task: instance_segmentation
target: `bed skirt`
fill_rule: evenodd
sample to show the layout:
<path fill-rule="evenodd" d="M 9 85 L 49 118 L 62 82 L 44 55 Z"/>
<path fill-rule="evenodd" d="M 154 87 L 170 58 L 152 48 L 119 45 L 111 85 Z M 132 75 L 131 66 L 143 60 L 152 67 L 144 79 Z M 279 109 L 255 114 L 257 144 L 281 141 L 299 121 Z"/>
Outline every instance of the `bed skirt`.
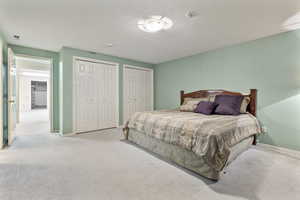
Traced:
<path fill-rule="evenodd" d="M 156 154 L 169 161 L 173 162 L 198 174 L 207 178 L 214 180 L 219 180 L 220 176 L 222 172 L 217 171 L 206 164 L 203 158 L 188 150 L 178 146 L 164 142 L 155 138 L 150 137 L 145 134 L 140 132 L 133 129 L 129 129 L 128 134 L 128 140 Z M 226 165 L 227 166 L 234 160 L 243 152 L 249 148 L 253 142 L 254 136 L 247 138 L 242 141 L 238 144 L 230 148 L 230 155 L 228 161 Z M 222 170 L 226 169 L 226 167 Z"/>

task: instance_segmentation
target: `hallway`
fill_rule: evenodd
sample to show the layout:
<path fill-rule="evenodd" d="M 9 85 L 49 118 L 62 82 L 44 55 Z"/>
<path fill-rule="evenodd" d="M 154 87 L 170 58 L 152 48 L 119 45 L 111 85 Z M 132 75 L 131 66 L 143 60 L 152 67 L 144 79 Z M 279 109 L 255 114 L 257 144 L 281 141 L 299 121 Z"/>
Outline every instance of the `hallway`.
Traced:
<path fill-rule="evenodd" d="M 20 113 L 20 123 L 18 123 L 15 132 L 16 130 L 16 136 L 17 138 L 24 135 L 31 135 L 44 134 L 48 134 L 50 127 L 49 114 L 47 109 L 35 109 L 28 112 L 24 112 Z"/>

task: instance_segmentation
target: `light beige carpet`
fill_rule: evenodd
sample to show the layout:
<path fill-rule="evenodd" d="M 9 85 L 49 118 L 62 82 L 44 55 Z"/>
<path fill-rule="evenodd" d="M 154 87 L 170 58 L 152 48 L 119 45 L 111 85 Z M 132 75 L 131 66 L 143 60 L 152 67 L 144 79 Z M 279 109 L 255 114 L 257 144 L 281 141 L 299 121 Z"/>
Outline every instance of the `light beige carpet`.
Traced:
<path fill-rule="evenodd" d="M 156 157 L 133 145 L 120 141 L 120 129 L 108 130 L 96 133 L 83 134 L 70 137 L 63 137 L 52 135 L 47 131 L 48 123 L 42 120 L 34 124 L 28 122 L 19 127 L 19 134 L 13 146 L 0 152 L 0 200 L 109 200 L 185 200 L 194 199 L 213 200 L 217 199 L 224 200 L 249 199 L 253 200 L 300 199 L 300 161 L 296 154 L 291 156 L 284 152 L 277 152 L 267 147 L 255 147 L 242 154 L 228 169 L 219 182 L 212 182 L 187 172 Z"/>

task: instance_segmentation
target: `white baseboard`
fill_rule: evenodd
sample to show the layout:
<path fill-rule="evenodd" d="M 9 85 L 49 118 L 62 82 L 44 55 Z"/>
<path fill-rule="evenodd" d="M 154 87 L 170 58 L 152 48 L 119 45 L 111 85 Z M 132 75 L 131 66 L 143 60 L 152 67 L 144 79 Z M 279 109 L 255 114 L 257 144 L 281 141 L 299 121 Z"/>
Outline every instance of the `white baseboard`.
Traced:
<path fill-rule="evenodd" d="M 63 134 L 60 132 L 56 133 L 59 134 L 61 136 L 66 137 L 75 136 L 73 135 L 82 134 L 92 134 L 99 131 L 104 131 L 107 129 L 103 129 L 101 130 L 97 130 L 85 132 L 76 133 L 76 132 L 67 133 Z M 120 125 L 120 126 L 112 128 L 108 128 L 111 129 L 121 129 L 125 126 L 124 125 Z"/>
<path fill-rule="evenodd" d="M 68 137 L 76 135 L 76 133 L 74 132 L 69 133 L 61 134 L 61 136 L 66 137 Z"/>
<path fill-rule="evenodd" d="M 283 154 L 299 159 L 300 159 L 300 151 L 290 149 L 286 148 L 273 145 L 261 143 L 258 143 L 257 146 L 260 146 L 267 149 Z"/>
<path fill-rule="evenodd" d="M 51 133 L 55 134 L 59 136 L 66 137 L 75 135 L 77 134 L 73 132 L 69 133 L 62 133 L 59 131 L 55 131 L 57 132 L 53 132 Z"/>

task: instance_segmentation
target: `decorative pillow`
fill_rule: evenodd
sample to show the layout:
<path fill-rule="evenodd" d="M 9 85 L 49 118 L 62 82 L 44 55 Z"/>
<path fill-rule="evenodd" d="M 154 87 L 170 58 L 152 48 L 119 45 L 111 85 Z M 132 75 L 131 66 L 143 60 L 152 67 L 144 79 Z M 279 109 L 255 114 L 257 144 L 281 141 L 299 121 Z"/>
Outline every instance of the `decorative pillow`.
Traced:
<path fill-rule="evenodd" d="M 209 95 L 208 97 L 210 102 L 214 102 L 216 95 L 214 93 L 213 95 Z"/>
<path fill-rule="evenodd" d="M 216 114 L 232 115 L 236 115 L 240 114 L 240 110 L 242 101 L 244 97 L 243 96 L 235 95 L 217 95 L 214 102 L 218 104 L 218 105 L 215 111 Z"/>
<path fill-rule="evenodd" d="M 240 109 L 240 113 L 245 114 L 243 113 L 247 113 L 247 109 L 248 105 L 250 102 L 250 97 L 243 97 L 243 101 L 242 101 Z M 210 95 L 209 97 L 209 101 L 212 102 L 214 102 L 216 95 Z"/>
<path fill-rule="evenodd" d="M 197 106 L 199 102 L 204 101 L 208 101 L 208 98 L 185 98 L 183 103 L 180 107 L 180 111 L 189 112 L 193 112 Z"/>
<path fill-rule="evenodd" d="M 244 97 L 242 102 L 241 105 L 240 109 L 240 113 L 247 113 L 247 109 L 248 105 L 250 102 L 250 97 Z"/>
<path fill-rule="evenodd" d="M 208 115 L 211 115 L 214 111 L 218 104 L 217 104 L 214 102 L 204 101 L 203 101 L 199 102 L 199 103 L 194 111 L 196 113 L 200 113 Z"/>
<path fill-rule="evenodd" d="M 237 115 L 240 113 L 238 112 L 232 107 L 225 104 L 221 104 L 217 106 L 214 113 L 216 114 L 225 115 Z"/>

